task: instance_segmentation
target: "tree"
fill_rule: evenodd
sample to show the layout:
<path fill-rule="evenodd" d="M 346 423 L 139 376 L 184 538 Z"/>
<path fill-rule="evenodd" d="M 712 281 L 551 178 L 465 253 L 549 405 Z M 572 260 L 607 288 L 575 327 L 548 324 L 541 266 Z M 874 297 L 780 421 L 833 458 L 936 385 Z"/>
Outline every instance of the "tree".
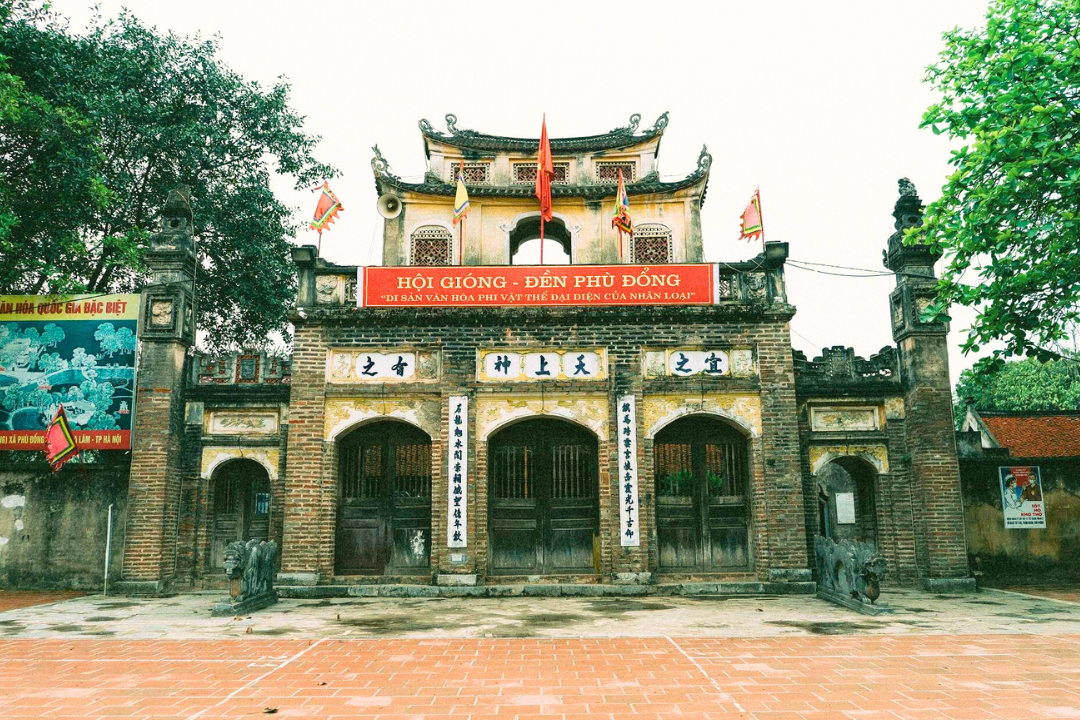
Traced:
<path fill-rule="evenodd" d="M 976 369 L 968 369 L 962 372 L 956 387 L 956 410 L 958 419 L 962 418 L 968 401 L 972 403 L 976 410 L 1035 411 L 1080 410 L 1080 366 L 1076 362 L 1059 360 L 1043 363 L 1034 358 L 1016 362 L 1005 362 L 995 372 L 980 372 Z"/>
<path fill-rule="evenodd" d="M 967 353 L 994 340 L 1004 341 L 1004 348 L 981 362 L 980 368 L 999 366 L 1005 357 L 1029 354 L 1046 360 L 1059 356 L 1053 347 L 1065 337 L 1065 327 L 1077 320 L 1080 297 L 1080 80 L 1080 0 L 992 0 L 982 29 L 948 31 L 939 61 L 928 69 L 927 80 L 943 97 L 925 112 L 921 125 L 964 142 L 950 160 L 955 169 L 938 200 L 928 206 L 922 230 L 909 231 L 908 241 L 927 240 L 945 253 L 948 263 L 929 314 L 945 319 L 950 303 L 974 307 L 978 312 L 962 348 Z"/>
<path fill-rule="evenodd" d="M 20 206 L 0 189 L 0 251 L 0 292 L 124 292 L 148 282 L 142 262 L 149 234 L 155 230 L 158 210 L 172 188 L 181 183 L 191 187 L 199 254 L 198 319 L 206 344 L 217 350 L 261 344 L 271 331 L 284 330 L 297 283 L 288 243 L 297 230 L 290 209 L 275 198 L 268 187 L 273 172 L 292 177 L 299 189 L 336 175 L 336 170 L 313 159 L 317 138 L 302 132 L 303 119 L 289 107 L 289 85 L 281 80 L 268 89 L 245 80 L 218 60 L 219 41 L 159 33 L 125 12 L 113 21 L 96 20 L 78 36 L 57 16 L 0 15 L 0 55 L 6 56 L 9 83 L 25 94 L 16 99 L 67 120 L 70 126 L 55 153 L 60 171 L 78 169 L 86 176 L 74 190 L 38 182 L 47 143 L 34 135 L 12 149 L 10 166 L 3 168 L 14 188 L 36 188 L 32 205 Z M 0 106 L 0 141 L 20 125 Z M 73 220 L 68 214 L 75 206 L 84 212 Z M 5 99 L 0 75 L 0 103 Z"/>

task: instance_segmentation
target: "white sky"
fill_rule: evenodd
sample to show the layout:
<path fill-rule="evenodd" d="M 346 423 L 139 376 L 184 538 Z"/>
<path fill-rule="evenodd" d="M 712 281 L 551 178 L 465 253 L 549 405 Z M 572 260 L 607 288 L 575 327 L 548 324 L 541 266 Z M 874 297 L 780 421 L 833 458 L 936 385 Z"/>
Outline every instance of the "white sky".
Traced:
<path fill-rule="evenodd" d="M 937 198 L 948 173 L 949 141 L 917 127 L 923 111 L 937 98 L 921 80 L 942 47 L 941 32 L 958 25 L 967 29 L 982 24 L 987 0 L 660 2 L 595 1 L 559 2 L 294 2 L 99 0 L 100 12 L 110 18 L 125 6 L 148 24 L 185 34 L 222 35 L 221 59 L 247 78 L 268 84 L 283 74 L 293 83 L 292 106 L 307 117 L 306 130 L 323 138 L 316 155 L 345 173 L 331 185 L 345 208 L 323 240 L 323 257 L 344 264 L 378 263 L 381 226 L 370 162 L 376 142 L 397 175 L 421 176 L 426 168 L 417 121 L 425 117 L 441 130 L 448 111 L 458 115 L 458 127 L 505 135 L 538 137 L 543 112 L 552 137 L 596 134 L 624 124 L 637 111 L 646 128 L 665 110 L 671 112 L 659 159 L 661 176 L 682 176 L 693 170 L 703 142 L 715 158 L 702 219 L 707 261 L 751 258 L 761 246 L 738 241 L 739 217 L 755 187 L 760 186 L 767 239 L 789 241 L 792 259 L 881 270 L 881 252 L 893 230 L 891 214 L 900 177 L 910 177 L 925 203 Z M 817 274 L 788 267 L 788 297 L 797 307 L 792 344 L 812 358 L 822 346 L 849 345 L 866 358 L 891 341 L 887 297 L 895 281 L 888 277 L 858 279 Z M 971 314 L 957 312 L 950 339 L 952 379 L 974 361 L 959 354 L 960 334 Z M 88 0 L 53 0 L 53 7 L 81 29 L 92 14 Z M 279 193 L 307 223 L 317 198 L 278 182 Z M 315 243 L 316 235 L 304 229 L 297 242 Z"/>

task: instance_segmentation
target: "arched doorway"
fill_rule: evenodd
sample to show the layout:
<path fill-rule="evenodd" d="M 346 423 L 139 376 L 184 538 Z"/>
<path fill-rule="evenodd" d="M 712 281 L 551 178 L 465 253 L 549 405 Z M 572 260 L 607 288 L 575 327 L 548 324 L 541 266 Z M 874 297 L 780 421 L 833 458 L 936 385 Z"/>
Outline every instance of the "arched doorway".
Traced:
<path fill-rule="evenodd" d="M 489 441 L 488 475 L 490 566 L 492 573 L 515 574 L 598 572 L 594 556 L 594 538 L 599 538 L 599 488 L 597 440 L 591 432 L 565 421 L 545 418 L 521 421 L 494 434 Z"/>
<path fill-rule="evenodd" d="M 209 563 L 210 568 L 222 568 L 225 548 L 230 542 L 254 539 L 269 540 L 270 496 L 270 483 L 267 471 L 259 462 L 247 459 L 235 459 L 222 464 L 212 476 L 212 505 L 213 511 Z"/>
<path fill-rule="evenodd" d="M 829 461 L 817 474 L 818 487 L 821 499 L 819 506 L 819 533 L 835 540 L 854 540 L 877 543 L 877 509 L 876 492 L 877 470 L 868 462 L 858 457 L 844 456 Z"/>
<path fill-rule="evenodd" d="M 657 433 L 653 446 L 656 489 L 657 534 L 660 569 L 665 570 L 691 570 L 712 571 L 745 569 L 748 565 L 749 547 L 748 497 L 749 473 L 747 441 L 741 433 L 722 421 L 704 416 L 690 416 L 675 421 Z"/>
<path fill-rule="evenodd" d="M 509 234 L 509 250 L 512 265 L 525 265 L 540 264 L 540 219 L 537 215 L 522 218 Z M 572 263 L 572 248 L 571 235 L 564 222 L 558 217 L 544 223 L 544 264 L 562 265 Z"/>
<path fill-rule="evenodd" d="M 431 530 L 431 439 L 425 432 L 405 422 L 386 420 L 365 425 L 344 437 L 338 444 L 339 495 L 335 556 L 335 575 L 384 574 L 427 574 L 430 570 Z"/>

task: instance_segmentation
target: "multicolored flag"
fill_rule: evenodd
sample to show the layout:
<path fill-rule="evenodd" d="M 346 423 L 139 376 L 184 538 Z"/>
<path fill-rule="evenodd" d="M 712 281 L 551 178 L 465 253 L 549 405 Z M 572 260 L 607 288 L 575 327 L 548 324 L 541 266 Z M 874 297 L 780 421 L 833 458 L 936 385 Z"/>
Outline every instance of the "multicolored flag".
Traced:
<path fill-rule="evenodd" d="M 321 188 L 321 194 L 314 215 L 314 217 L 310 224 L 310 229 L 318 231 L 321 239 L 321 234 L 324 229 L 334 221 L 338 213 L 344 209 L 336 196 L 330 189 L 327 182 L 324 182 Z"/>
<path fill-rule="evenodd" d="M 454 208 L 453 224 L 457 224 L 461 221 L 465 219 L 469 211 L 469 198 L 463 175 L 463 166 L 457 174 L 457 184 Z"/>
<path fill-rule="evenodd" d="M 46 431 L 45 442 L 45 451 L 46 459 L 54 472 L 59 471 L 63 464 L 77 455 L 81 451 L 77 445 L 63 406 L 62 404 L 57 411 L 52 421 Z"/>
<path fill-rule="evenodd" d="M 749 240 L 759 236 L 764 243 L 764 235 L 760 196 L 760 192 L 757 188 L 748 205 L 744 211 L 741 218 L 741 230 L 740 239 L 745 239 Z"/>
<path fill-rule="evenodd" d="M 622 170 L 619 168 L 618 186 L 615 205 L 615 210 L 612 221 L 612 227 L 618 229 L 620 233 L 627 233 L 632 234 L 633 228 L 631 217 L 629 211 L 629 203 L 627 194 L 625 188 Z"/>
<path fill-rule="evenodd" d="M 535 194 L 540 203 L 540 260 L 543 265 L 544 223 L 553 219 L 551 188 L 551 184 L 554 172 L 549 139 L 546 127 L 546 114 L 543 120 L 541 137 L 538 149 L 537 166 L 537 175 L 535 187 Z"/>

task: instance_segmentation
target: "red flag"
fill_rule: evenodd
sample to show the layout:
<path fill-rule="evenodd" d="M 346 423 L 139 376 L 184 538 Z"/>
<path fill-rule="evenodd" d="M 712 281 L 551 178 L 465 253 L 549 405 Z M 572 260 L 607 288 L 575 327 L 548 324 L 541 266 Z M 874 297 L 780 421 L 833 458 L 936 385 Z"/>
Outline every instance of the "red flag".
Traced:
<path fill-rule="evenodd" d="M 740 239 L 751 239 L 760 236 L 764 243 L 764 236 L 759 189 L 756 189 L 752 197 L 741 218 L 741 230 Z"/>
<path fill-rule="evenodd" d="M 337 197 L 330 189 L 327 182 L 324 182 L 320 189 L 321 193 L 313 218 L 310 224 L 310 229 L 319 231 L 319 248 L 321 252 L 321 234 L 335 219 L 337 214 L 344 209 Z"/>
<path fill-rule="evenodd" d="M 540 212 L 541 264 L 543 264 L 543 251 L 544 223 L 553 219 L 551 192 L 551 183 L 553 176 L 553 165 L 546 124 L 546 114 L 543 121 L 537 161 L 537 175 L 535 189 L 535 194 L 540 203 Z"/>
<path fill-rule="evenodd" d="M 63 464 L 77 455 L 80 451 L 76 443 L 62 404 L 46 431 L 45 444 L 46 459 L 54 472 L 59 471 Z"/>

